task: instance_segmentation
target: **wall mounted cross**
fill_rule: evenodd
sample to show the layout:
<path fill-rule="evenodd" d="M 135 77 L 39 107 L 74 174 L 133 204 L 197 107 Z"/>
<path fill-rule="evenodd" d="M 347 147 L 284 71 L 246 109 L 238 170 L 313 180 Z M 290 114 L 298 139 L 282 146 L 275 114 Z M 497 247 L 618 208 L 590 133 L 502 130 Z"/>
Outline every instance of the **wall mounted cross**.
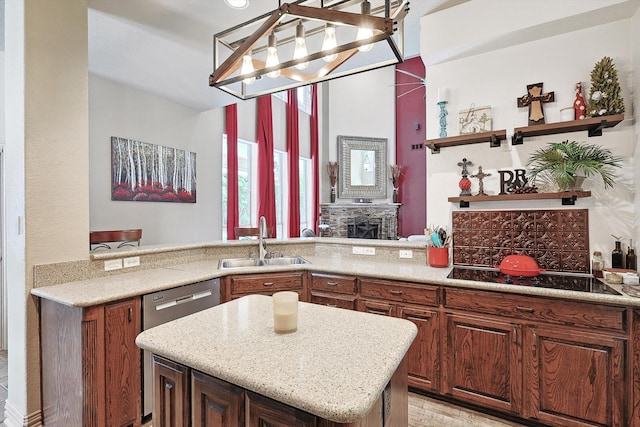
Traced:
<path fill-rule="evenodd" d="M 543 93 L 543 82 L 532 84 L 527 85 L 527 94 L 517 99 L 517 103 L 518 107 L 522 107 L 529 106 L 528 125 L 543 124 L 545 123 L 543 107 L 542 103 L 553 102 L 554 100 L 554 92 Z"/>

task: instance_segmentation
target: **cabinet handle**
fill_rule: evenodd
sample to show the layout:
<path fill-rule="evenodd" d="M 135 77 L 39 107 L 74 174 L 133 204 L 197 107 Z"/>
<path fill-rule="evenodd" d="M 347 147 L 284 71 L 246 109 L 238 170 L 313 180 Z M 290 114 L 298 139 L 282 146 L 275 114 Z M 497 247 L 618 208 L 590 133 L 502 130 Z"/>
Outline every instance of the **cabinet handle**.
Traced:
<path fill-rule="evenodd" d="M 399 290 L 389 290 L 389 293 L 393 295 L 397 295 L 398 296 L 403 294 L 403 291 Z"/>
<path fill-rule="evenodd" d="M 329 286 L 336 286 L 339 284 L 336 282 L 326 282 L 326 285 Z"/>
<path fill-rule="evenodd" d="M 331 307 L 337 308 L 337 305 L 335 304 L 326 304 L 326 306 Z"/>
<path fill-rule="evenodd" d="M 173 384 L 169 383 L 165 383 L 165 388 L 169 390 L 171 390 L 173 388 Z"/>
<path fill-rule="evenodd" d="M 133 311 L 131 307 L 129 308 L 128 309 L 128 321 L 131 322 L 133 321 Z"/>
<path fill-rule="evenodd" d="M 272 282 L 263 282 L 263 286 L 267 287 L 269 286 L 273 286 L 274 283 Z"/>
<path fill-rule="evenodd" d="M 516 306 L 516 310 L 519 311 L 530 313 L 533 313 L 534 311 L 534 309 L 529 307 Z"/>

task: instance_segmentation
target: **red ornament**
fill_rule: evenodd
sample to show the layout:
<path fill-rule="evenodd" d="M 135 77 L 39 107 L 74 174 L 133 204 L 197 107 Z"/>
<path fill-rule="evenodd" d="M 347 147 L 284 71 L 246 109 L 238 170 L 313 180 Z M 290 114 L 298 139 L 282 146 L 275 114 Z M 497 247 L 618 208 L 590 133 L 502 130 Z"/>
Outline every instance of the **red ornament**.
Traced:
<path fill-rule="evenodd" d="M 465 176 L 464 176 L 460 179 L 459 184 L 459 188 L 461 189 L 460 196 L 466 196 L 471 195 L 470 190 L 470 189 L 472 185 L 471 180 L 469 179 Z"/>
<path fill-rule="evenodd" d="M 576 97 L 573 105 L 575 113 L 575 120 L 580 120 L 585 119 L 586 115 L 586 106 L 585 101 L 582 94 L 582 86 L 580 81 L 576 85 Z"/>

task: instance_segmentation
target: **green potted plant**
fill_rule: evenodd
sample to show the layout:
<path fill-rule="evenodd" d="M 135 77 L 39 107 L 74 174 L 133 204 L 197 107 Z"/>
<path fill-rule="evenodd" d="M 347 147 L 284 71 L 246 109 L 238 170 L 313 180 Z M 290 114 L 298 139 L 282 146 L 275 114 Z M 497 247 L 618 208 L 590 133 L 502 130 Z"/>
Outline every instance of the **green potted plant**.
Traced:
<path fill-rule="evenodd" d="M 598 175 L 602 178 L 605 188 L 613 187 L 615 180 L 615 168 L 621 167 L 621 158 L 613 155 L 610 150 L 597 145 L 581 143 L 566 140 L 560 143 L 550 143 L 545 147 L 537 150 L 530 156 L 527 165 L 533 167 L 529 173 L 530 180 L 534 182 L 539 179 L 544 184 L 555 184 L 560 191 L 581 190 L 581 185 L 585 178 L 594 175 Z"/>

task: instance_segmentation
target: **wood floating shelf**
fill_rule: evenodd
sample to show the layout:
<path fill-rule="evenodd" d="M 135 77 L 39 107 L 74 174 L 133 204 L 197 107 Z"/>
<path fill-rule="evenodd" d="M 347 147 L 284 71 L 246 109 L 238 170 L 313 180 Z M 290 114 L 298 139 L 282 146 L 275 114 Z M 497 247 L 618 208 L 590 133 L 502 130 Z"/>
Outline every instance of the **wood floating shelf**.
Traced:
<path fill-rule="evenodd" d="M 591 191 L 564 191 L 566 192 L 543 193 L 532 193 L 516 194 L 494 195 L 468 196 L 449 197 L 448 202 L 459 202 L 460 208 L 468 208 L 471 201 L 472 202 L 484 202 L 501 201 L 524 200 L 560 199 L 562 200 L 562 205 L 574 205 L 577 198 L 591 197 Z"/>
<path fill-rule="evenodd" d="M 535 125 L 526 127 L 514 128 L 514 133 L 512 137 L 512 145 L 518 145 L 523 144 L 523 137 L 538 136 L 581 131 L 588 130 L 588 137 L 601 136 L 603 129 L 613 127 L 620 123 L 624 118 L 624 114 L 613 115 L 589 118 L 581 120 L 577 120 Z"/>
<path fill-rule="evenodd" d="M 455 146 L 489 142 L 491 147 L 500 147 L 502 140 L 506 140 L 506 130 L 499 130 L 495 131 L 490 131 L 450 137 L 425 140 L 426 145 L 430 148 L 432 153 L 439 153 L 441 148 Z"/>

